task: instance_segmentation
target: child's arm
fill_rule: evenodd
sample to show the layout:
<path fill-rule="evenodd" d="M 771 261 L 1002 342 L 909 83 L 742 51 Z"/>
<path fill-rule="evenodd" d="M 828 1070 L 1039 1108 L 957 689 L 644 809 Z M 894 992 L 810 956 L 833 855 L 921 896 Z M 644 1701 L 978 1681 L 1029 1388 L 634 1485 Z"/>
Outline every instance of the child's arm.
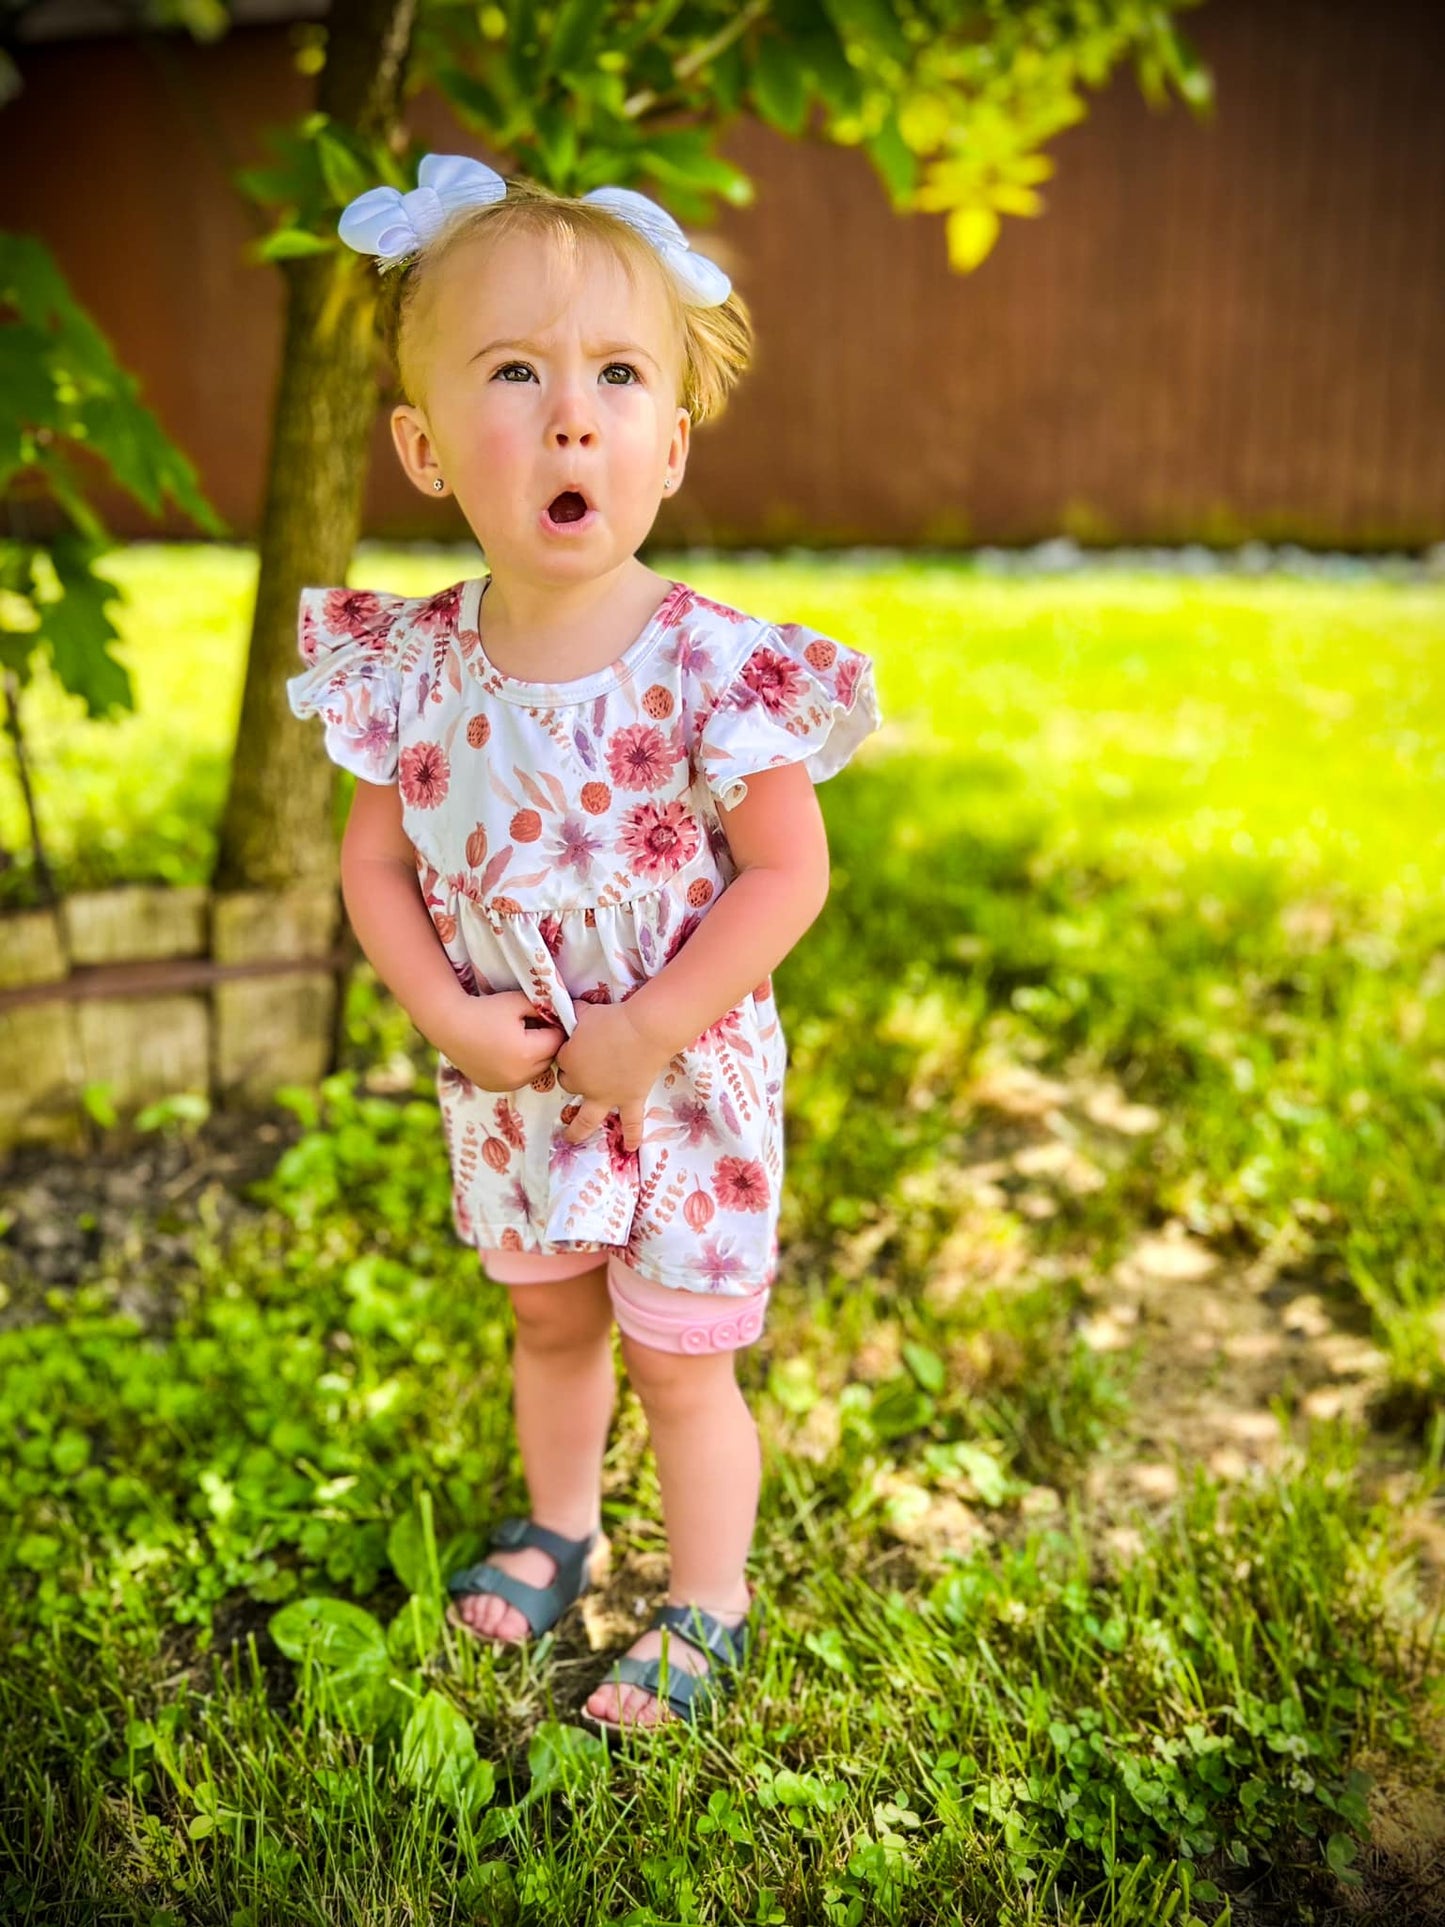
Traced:
<path fill-rule="evenodd" d="M 416 871 L 414 847 L 403 831 L 400 793 L 395 785 L 381 786 L 358 780 L 342 841 L 340 868 L 342 894 L 349 919 L 367 959 L 428 1042 L 448 1057 L 472 1003 L 452 968 L 428 914 Z"/>
<path fill-rule="evenodd" d="M 723 811 L 727 839 L 739 872 L 680 950 L 659 973 L 626 999 L 626 1009 L 666 1057 L 687 1047 L 768 977 L 820 914 L 829 893 L 829 862 L 826 831 L 810 773 L 801 762 L 749 774 L 746 793 L 735 808 Z"/>

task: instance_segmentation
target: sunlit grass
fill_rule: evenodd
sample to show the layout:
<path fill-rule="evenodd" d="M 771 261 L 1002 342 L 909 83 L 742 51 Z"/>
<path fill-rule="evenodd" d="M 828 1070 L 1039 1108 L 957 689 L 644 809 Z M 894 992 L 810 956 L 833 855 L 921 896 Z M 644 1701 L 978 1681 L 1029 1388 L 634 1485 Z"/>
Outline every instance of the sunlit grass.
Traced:
<path fill-rule="evenodd" d="M 1375 1776 L 1438 1778 L 1440 1621 L 1395 1532 L 1439 1472 L 1445 1302 L 1444 588 L 1104 575 L 999 580 L 936 560 L 848 564 L 657 557 L 654 566 L 757 613 L 805 621 L 874 655 L 886 728 L 821 795 L 834 859 L 830 905 L 776 977 L 790 1060 L 782 1274 L 764 1339 L 739 1366 L 765 1439 L 766 1485 L 752 1573 L 773 1627 L 757 1667 L 715 1728 L 643 1743 L 608 1764 L 571 1721 L 663 1569 L 657 1485 L 637 1405 L 624 1399 L 607 1462 L 605 1512 L 622 1576 L 605 1619 L 497 1663 L 442 1627 L 424 1550 L 459 1562 L 521 1498 L 500 1295 L 454 1238 L 427 1052 L 368 970 L 352 986 L 345 1067 L 322 1094 L 291 1092 L 295 1141 L 260 1194 L 148 1197 L 72 1279 L 20 1259 L 24 1199 L 0 1200 L 0 1481 L 15 1527 L 1 1540 L 0 1913 L 7 1921 L 332 1922 L 906 1923 L 1252 1921 L 1249 1898 L 1324 1908 L 1364 1837 L 1364 1767 Z M 1397 1462 L 1419 1473 L 1372 1501 L 1357 1461 L 1380 1441 L 1302 1417 L 1291 1366 L 1276 1401 L 1296 1444 L 1279 1473 L 1225 1484 L 1187 1465 L 1176 1503 L 1136 1508 L 1125 1478 L 1133 1359 L 1086 1336 L 1119 1259 L 1168 1224 L 1235 1277 L 1253 1266 L 1367 1332 L 1383 1350 Z M 120 727 L 86 725 L 44 685 L 26 702 L 47 843 L 69 885 L 139 875 L 205 880 L 236 714 L 255 560 L 244 550 L 133 548 L 111 558 L 141 711 Z M 349 1636 L 384 1655 L 377 1698 L 272 1643 L 273 1614 L 302 1597 L 347 1601 Z M 421 594 L 472 570 L 474 557 L 363 549 L 352 582 Z M 1014 1071 L 1054 1093 L 1025 1116 L 1002 1111 L 984 1081 Z M 970 1192 L 959 1168 L 1044 1153 Z M 1098 1123 L 1090 1102 L 1128 1099 L 1153 1125 Z M 1231 1358 L 1191 1353 L 1177 1373 L 1231 1381 Z M 21 841 L 14 785 L 0 790 L 4 840 Z M 1411 1893 L 1381 1891 L 1379 1919 L 1410 1919 Z M 153 1121 L 184 1161 L 185 1119 Z"/>
<path fill-rule="evenodd" d="M 955 787 L 967 808 L 1045 823 L 1056 851 L 1111 855 L 1167 874 L 1214 856 L 1278 866 L 1294 888 L 1350 880 L 1392 905 L 1431 898 L 1445 877 L 1445 586 L 1084 574 L 1045 581 L 987 577 L 960 563 L 908 559 L 859 567 L 818 562 L 699 560 L 662 553 L 651 566 L 762 615 L 806 621 L 874 655 L 891 746 L 925 759 L 931 782 Z M 238 714 L 256 562 L 249 548 L 135 544 L 105 560 L 128 602 L 115 614 L 139 707 L 116 724 L 95 724 L 43 674 L 24 700 L 43 834 L 57 867 L 87 886 L 126 875 L 204 882 Z M 475 550 L 412 551 L 365 545 L 352 563 L 352 583 L 421 594 L 482 569 Z M 10 764 L 0 770 L 0 838 L 17 853 L 27 844 L 18 788 Z"/>

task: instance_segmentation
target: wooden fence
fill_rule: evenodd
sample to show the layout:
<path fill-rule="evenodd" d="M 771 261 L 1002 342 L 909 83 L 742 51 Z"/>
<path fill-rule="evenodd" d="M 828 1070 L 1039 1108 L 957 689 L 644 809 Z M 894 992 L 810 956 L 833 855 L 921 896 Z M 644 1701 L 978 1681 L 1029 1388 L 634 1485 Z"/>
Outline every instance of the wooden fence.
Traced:
<path fill-rule="evenodd" d="M 1050 148 L 1058 165 L 1041 219 L 1008 221 L 996 251 L 973 277 L 950 275 L 936 217 L 897 218 L 859 152 L 785 140 L 750 120 L 737 124 L 726 145 L 759 182 L 755 207 L 724 212 L 717 231 L 759 323 L 760 355 L 725 419 L 699 434 L 684 487 L 658 518 L 657 540 L 711 544 L 1023 542 L 1064 531 L 1086 541 L 1291 540 L 1326 546 L 1420 546 L 1445 536 L 1445 111 L 1445 10 L 1427 0 L 1209 0 L 1181 21 L 1217 76 L 1218 113 L 1205 125 L 1179 104 L 1152 113 L 1125 71 Z M 312 83 L 292 70 L 287 27 L 239 27 L 208 48 L 174 35 L 21 44 L 22 93 L 0 113 L 0 224 L 44 235 L 240 537 L 256 534 L 280 332 L 280 277 L 240 258 L 256 215 L 229 184 L 228 169 L 264 159 L 261 130 L 305 110 Z M 379 407 L 364 524 L 370 536 L 466 538 L 455 503 L 427 503 L 402 478 Z M 413 103 L 416 131 L 433 149 L 476 151 L 435 98 Z M 102 504 L 118 532 L 156 533 L 142 511 L 117 494 Z M 177 516 L 160 533 L 192 533 Z"/>

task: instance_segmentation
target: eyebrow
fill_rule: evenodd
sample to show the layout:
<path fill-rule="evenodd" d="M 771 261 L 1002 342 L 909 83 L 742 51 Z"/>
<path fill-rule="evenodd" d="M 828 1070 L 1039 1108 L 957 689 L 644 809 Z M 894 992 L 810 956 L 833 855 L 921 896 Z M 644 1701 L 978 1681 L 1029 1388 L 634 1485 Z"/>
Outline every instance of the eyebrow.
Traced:
<path fill-rule="evenodd" d="M 651 363 L 655 368 L 659 366 L 654 357 L 637 343 L 619 342 L 597 347 L 591 352 L 598 358 L 624 352 L 635 354 Z M 531 341 L 519 340 L 498 340 L 487 344 L 470 358 L 475 360 L 502 348 L 521 348 L 537 352 L 539 345 Z"/>

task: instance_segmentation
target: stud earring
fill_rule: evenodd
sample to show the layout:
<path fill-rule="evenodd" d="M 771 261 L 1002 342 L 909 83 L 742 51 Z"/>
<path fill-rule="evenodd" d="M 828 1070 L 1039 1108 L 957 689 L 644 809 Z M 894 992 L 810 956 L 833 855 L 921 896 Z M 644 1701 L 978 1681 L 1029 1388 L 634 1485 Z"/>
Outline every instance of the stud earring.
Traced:
<path fill-rule="evenodd" d="M 673 478 L 669 477 L 664 479 L 663 485 L 665 489 L 670 489 L 673 485 Z"/>
<path fill-rule="evenodd" d="M 434 491 L 441 491 L 444 486 L 444 480 L 439 477 L 434 479 L 433 484 Z"/>

